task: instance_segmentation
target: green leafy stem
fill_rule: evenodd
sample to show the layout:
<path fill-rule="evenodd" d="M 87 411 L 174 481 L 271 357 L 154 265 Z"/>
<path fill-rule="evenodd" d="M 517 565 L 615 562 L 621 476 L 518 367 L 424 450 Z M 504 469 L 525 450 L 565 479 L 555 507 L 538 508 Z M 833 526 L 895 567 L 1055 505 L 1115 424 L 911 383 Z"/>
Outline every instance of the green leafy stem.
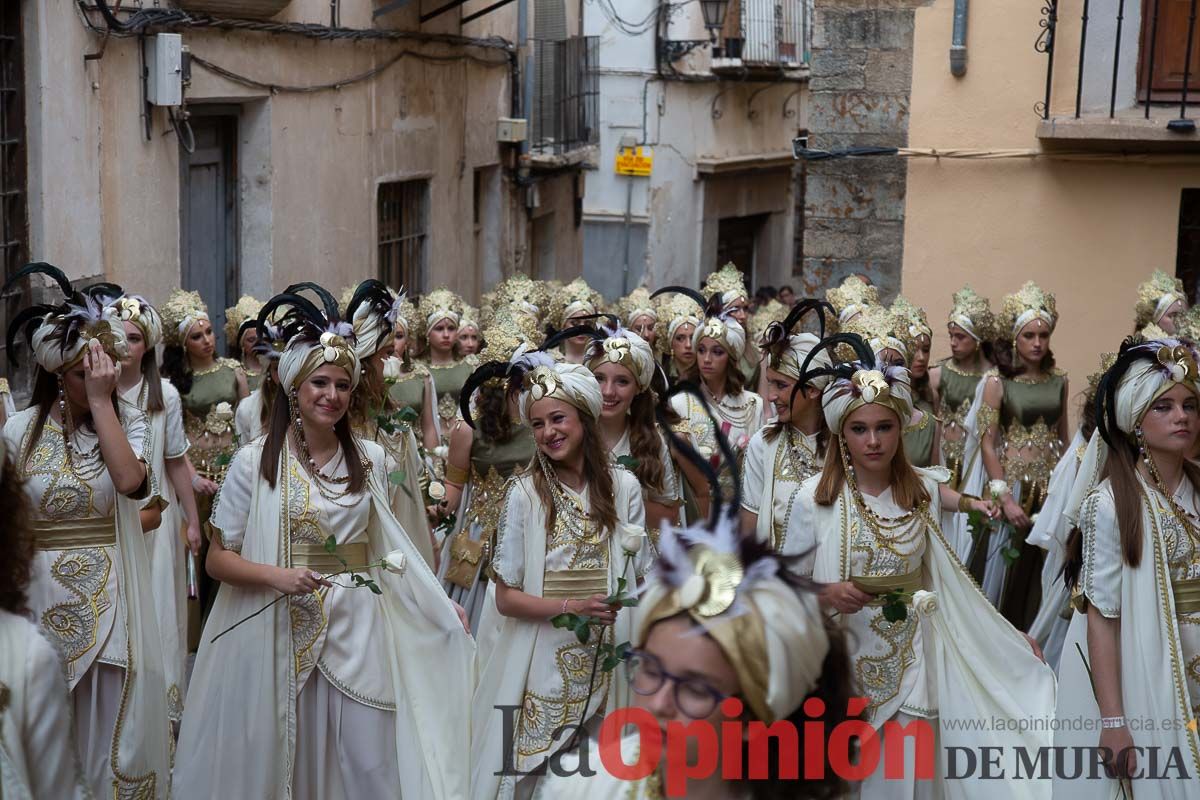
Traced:
<path fill-rule="evenodd" d="M 335 536 L 329 535 L 323 543 L 325 551 L 334 557 L 342 566 L 341 570 L 321 575 L 321 580 L 329 581 L 339 587 L 348 589 L 365 588 L 377 595 L 382 595 L 382 590 L 372 578 L 360 574 L 360 571 L 385 567 L 383 558 L 365 565 L 351 567 L 337 552 L 337 544 Z M 259 609 L 218 633 L 210 640 L 210 644 L 241 625 L 259 615 L 290 595 L 281 593 L 277 597 Z M 349 576 L 353 583 L 345 584 L 333 579 L 345 575 Z"/>
<path fill-rule="evenodd" d="M 596 617 L 567 612 L 553 616 L 550 621 L 553 627 L 572 631 L 581 644 L 587 644 L 590 640 L 592 628 L 599 628 L 599 635 L 593 661 L 587 697 L 582 709 L 581 718 L 574 737 L 576 740 L 582 730 L 593 693 L 597 668 L 606 673 L 613 671 L 620 663 L 629 659 L 632 651 L 632 645 L 627 641 L 615 645 L 604 642 L 603 625 Z M 617 583 L 617 590 L 601 601 L 606 605 L 620 609 L 637 606 L 639 601 L 626 591 L 628 584 L 624 577 L 619 577 Z M 625 557 L 625 572 L 627 572 L 634 556 L 627 553 Z"/>
<path fill-rule="evenodd" d="M 977 538 L 986 534 L 994 532 L 1000 528 L 1003 523 L 989 519 L 979 511 L 973 510 L 967 513 L 968 528 L 973 538 Z M 1010 534 L 1008 544 L 999 552 L 1008 566 L 1012 566 L 1019 558 L 1021 554 L 1017 532 L 1015 530 Z"/>

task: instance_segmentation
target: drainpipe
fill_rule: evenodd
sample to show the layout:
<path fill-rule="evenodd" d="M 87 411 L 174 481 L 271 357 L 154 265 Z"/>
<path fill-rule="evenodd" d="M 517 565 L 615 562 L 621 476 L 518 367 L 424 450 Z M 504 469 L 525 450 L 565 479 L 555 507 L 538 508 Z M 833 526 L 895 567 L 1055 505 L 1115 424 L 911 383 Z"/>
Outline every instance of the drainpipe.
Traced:
<path fill-rule="evenodd" d="M 949 53 L 951 74 L 957 77 L 965 76 L 967 69 L 967 23 L 969 0 L 955 0 L 953 21 L 952 42 Z"/>

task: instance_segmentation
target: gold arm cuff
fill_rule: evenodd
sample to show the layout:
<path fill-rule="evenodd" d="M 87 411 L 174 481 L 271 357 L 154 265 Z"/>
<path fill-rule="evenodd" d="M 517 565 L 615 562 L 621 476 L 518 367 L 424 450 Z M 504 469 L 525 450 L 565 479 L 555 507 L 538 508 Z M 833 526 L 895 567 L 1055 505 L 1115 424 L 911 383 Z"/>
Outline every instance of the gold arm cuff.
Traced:
<path fill-rule="evenodd" d="M 1172 580 L 1172 588 L 1175 604 L 1176 614 L 1188 614 L 1200 612 L 1200 578 L 1177 580 Z"/>
<path fill-rule="evenodd" d="M 588 569 L 562 570 L 549 570 L 545 573 L 542 596 L 546 598 L 571 599 L 582 599 L 598 594 L 607 596 L 609 593 L 607 568 L 592 568 Z"/>
<path fill-rule="evenodd" d="M 968 507 L 970 502 L 981 499 L 971 494 L 961 493 L 958 503 L 958 511 L 961 513 L 968 513 L 971 509 Z"/>
<path fill-rule="evenodd" d="M 116 544 L 116 534 L 115 519 L 111 517 L 101 517 L 59 521 L 36 520 L 31 523 L 37 550 L 61 550 L 94 547 L 112 546 Z"/>
<path fill-rule="evenodd" d="M 858 589 L 871 594 L 880 595 L 892 592 L 912 593 L 923 588 L 921 577 L 921 570 L 917 569 L 905 575 L 893 576 L 852 576 L 851 581 Z M 867 605 L 882 605 L 882 599 L 878 597 Z"/>
<path fill-rule="evenodd" d="M 460 486 L 465 485 L 470 476 L 470 470 L 461 468 L 447 462 L 445 466 L 445 480 Z"/>
<path fill-rule="evenodd" d="M 368 564 L 369 556 L 368 545 L 364 542 L 356 542 L 337 546 L 334 553 L 329 553 L 322 544 L 298 543 L 292 546 L 291 561 L 293 567 L 303 567 L 324 573 L 337 572 L 345 568 L 337 556 L 352 568 L 362 569 Z"/>

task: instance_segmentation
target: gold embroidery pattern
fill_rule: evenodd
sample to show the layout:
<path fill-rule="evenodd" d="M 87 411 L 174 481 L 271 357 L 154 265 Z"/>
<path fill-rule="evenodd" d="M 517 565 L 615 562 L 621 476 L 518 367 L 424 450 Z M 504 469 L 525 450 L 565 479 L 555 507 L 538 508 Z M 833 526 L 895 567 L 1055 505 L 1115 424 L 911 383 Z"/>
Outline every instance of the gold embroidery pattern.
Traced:
<path fill-rule="evenodd" d="M 982 403 L 977 415 L 977 428 L 978 434 L 981 439 L 995 426 L 999 418 L 999 411 L 986 403 Z"/>
<path fill-rule="evenodd" d="M 778 500 L 786 493 L 784 518 L 772 517 L 772 546 L 777 552 L 781 552 L 786 542 L 786 536 L 795 499 L 801 483 L 820 471 L 821 466 L 814 451 L 809 448 L 802 437 L 796 435 L 790 427 L 781 435 L 785 437 L 777 448 L 773 474 L 775 495 Z M 774 513 L 774 509 L 760 509 L 760 513 Z"/>
<path fill-rule="evenodd" d="M 909 614 L 906 619 L 895 622 L 888 621 L 881 610 L 872 610 L 874 617 L 870 623 L 870 627 L 888 647 L 887 652 L 879 656 L 862 656 L 855 660 L 855 670 L 859 685 L 867 694 L 870 701 L 867 712 L 868 718 L 873 718 L 877 710 L 898 695 L 904 673 L 915 661 L 913 642 L 917 628 L 917 620 L 914 614 Z"/>
<path fill-rule="evenodd" d="M 588 685 L 592 677 L 592 663 L 596 648 L 591 643 L 581 644 L 572 637 L 572 641 L 556 650 L 555 659 L 562 683 L 562 692 L 548 696 L 526 691 L 524 695 L 516 739 L 517 751 L 520 758 L 528 758 L 546 752 L 554 742 L 553 733 L 564 724 L 579 722 L 588 698 Z M 595 687 L 592 693 L 593 698 L 600 698 L 602 708 L 607 695 L 610 673 L 601 673 L 595 676 Z M 605 629 L 605 638 L 611 638 L 610 629 Z"/>
<path fill-rule="evenodd" d="M 327 621 L 323 607 L 323 599 L 328 589 L 289 598 L 289 616 L 292 634 L 296 676 L 304 675 L 316 665 L 312 650 L 326 626 Z M 291 544 L 304 543 L 323 544 L 324 540 L 317 511 L 311 507 L 309 485 L 299 473 L 299 462 L 289 458 L 288 525 Z"/>
<path fill-rule="evenodd" d="M 466 515 L 467 525 L 478 524 L 482 529 L 485 536 L 489 536 L 498 528 L 507 479 L 501 476 L 494 466 L 490 466 L 487 472 L 481 480 L 477 479 L 472 486 L 472 499 Z"/>
<path fill-rule="evenodd" d="M 51 568 L 51 576 L 77 600 L 53 605 L 43 613 L 41 619 L 42 629 L 51 639 L 67 667 L 69 678 L 74 678 L 74 663 L 96 645 L 99 618 L 110 606 L 104 591 L 111 568 L 111 562 L 105 548 L 88 548 L 62 551 Z"/>
<path fill-rule="evenodd" d="M 965 425 L 972 401 L 964 400 L 957 409 L 944 411 L 944 422 L 941 447 L 947 465 L 951 472 L 951 486 L 956 487 L 960 483 L 967 435 Z M 953 432 L 957 438 L 947 438 L 947 434 Z"/>
<path fill-rule="evenodd" d="M 1026 513 L 1038 510 L 1045 498 L 1051 473 L 1059 458 L 1060 443 L 1056 432 L 1050 430 L 1043 419 L 1039 418 L 1032 427 L 1027 428 L 1015 419 L 1004 432 L 1003 443 L 1000 452 L 1000 459 L 1006 480 L 1013 485 L 1019 484 L 1021 488 L 1021 504 Z"/>
<path fill-rule="evenodd" d="M 578 500 L 564 492 L 562 496 L 564 501 L 573 505 L 576 519 L 583 521 L 577 530 L 568 518 L 568 514 L 558 513 L 547 546 L 547 553 L 553 550 L 571 548 L 572 552 L 567 569 L 581 569 L 608 568 L 609 551 L 606 537 L 584 513 Z"/>

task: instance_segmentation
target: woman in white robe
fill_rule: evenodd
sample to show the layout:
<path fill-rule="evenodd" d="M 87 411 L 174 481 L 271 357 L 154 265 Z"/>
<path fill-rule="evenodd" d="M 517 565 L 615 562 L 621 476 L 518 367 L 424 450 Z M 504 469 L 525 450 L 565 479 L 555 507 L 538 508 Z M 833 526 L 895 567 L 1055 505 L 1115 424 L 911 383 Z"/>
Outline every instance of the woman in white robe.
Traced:
<path fill-rule="evenodd" d="M 782 555 L 800 556 L 799 539 L 788 539 L 789 522 L 796 508 L 801 484 L 821 470 L 828 436 L 820 403 L 821 391 L 828 381 L 828 376 L 817 377 L 809 385 L 800 384 L 799 377 L 807 361 L 816 368 L 831 366 L 829 353 L 817 347 L 824 333 L 824 308 L 833 309 L 828 303 L 807 299 L 798 302 L 783 323 L 772 323 L 765 332 L 763 348 L 767 401 L 776 411 L 775 420 L 755 433 L 748 444 L 742 467 L 741 505 L 744 531 L 753 530 L 758 540 Z M 791 333 L 805 314 L 813 310 L 819 313 L 821 337 L 810 333 Z M 811 574 L 811 560 L 800 568 L 804 574 Z"/>
<path fill-rule="evenodd" d="M 1042 662 L 1034 644 L 1000 617 L 968 576 L 939 529 L 940 484 L 949 478 L 944 469 L 915 470 L 905 460 L 901 432 L 913 413 L 906 369 L 863 366 L 873 355 L 861 340 L 856 347 L 860 360 L 820 371 L 836 377 L 824 390 L 823 404 L 837 458 L 829 458 L 822 473 L 805 482 L 796 527 L 816 534 L 814 580 L 825 583 L 824 602 L 838 614 L 849 634 L 855 681 L 869 703 L 865 713 L 888 747 L 886 722 L 906 725 L 923 719 L 933 726 L 939 753 L 957 747 L 996 746 L 1013 755 L 1017 748 L 1048 746 L 1055 688 L 1053 672 Z M 917 781 L 912 753 L 906 749 L 904 779 L 886 780 L 882 765 L 858 787 L 863 798 L 1050 798 L 1050 782 L 1034 780 L 997 784 L 976 773 L 963 780 L 944 780 L 946 765 L 939 759 L 933 781 Z M 1021 721 L 1033 730 L 968 730 L 960 720 L 977 716 Z M 934 592 L 936 611 L 920 620 L 910 612 L 917 592 Z M 904 616 L 890 620 L 887 609 L 903 604 Z"/>
<path fill-rule="evenodd" d="M 1200 710 L 1200 560 L 1200 469 L 1186 459 L 1200 430 L 1200 351 L 1175 339 L 1123 344 L 1114 366 L 1101 379 L 1096 402 L 1097 428 L 1090 441 L 1068 504 L 1067 516 L 1081 530 L 1068 570 L 1076 589 L 1076 608 L 1060 663 L 1059 720 L 1085 723 L 1059 728 L 1054 745 L 1071 748 L 1108 748 L 1105 763 L 1127 779 L 1124 784 L 1101 773 L 1090 780 L 1057 781 L 1055 798 L 1154 798 L 1172 800 L 1194 797 L 1200 769 L 1200 741 L 1195 724 Z"/>
<path fill-rule="evenodd" d="M 122 363 L 120 390 L 122 399 L 144 413 L 149 421 L 150 437 L 149 467 L 156 482 L 151 495 L 161 501 L 161 521 L 158 527 L 145 535 L 150 557 L 156 610 L 164 658 L 169 714 L 176 726 L 181 718 L 186 685 L 187 627 L 187 560 L 199 552 L 201 535 L 191 471 L 186 457 L 189 445 L 184 429 L 181 399 L 173 384 L 159 376 L 155 348 L 162 339 L 162 323 L 157 311 L 143 297 L 125 296 L 108 300 L 124 324 L 129 353 Z"/>
<path fill-rule="evenodd" d="M 15 464 L 8 459 L 5 441 L 0 436 L 0 505 L 5 511 L 5 525 L 0 528 L 0 680 L 0 796 L 9 800 L 74 800 L 91 797 L 82 775 L 71 724 L 71 700 L 57 652 L 26 616 L 29 585 L 34 554 L 33 539 L 28 527 L 30 509 Z"/>
<path fill-rule="evenodd" d="M 577 725 L 590 723 L 598 713 L 625 705 L 628 690 L 620 670 L 613 674 L 593 669 L 597 657 L 596 632 L 606 644 L 617 645 L 632 639 L 633 611 L 602 602 L 618 590 L 618 580 L 624 578 L 630 592 L 645 570 L 644 517 L 641 488 L 631 472 L 611 465 L 601 448 L 595 422 L 603 405 L 598 383 L 586 366 L 554 362 L 546 352 L 518 355 L 511 377 L 523 387 L 519 400 L 522 418 L 532 428 L 538 451 L 530 470 L 510 481 L 499 526 L 492 570 L 496 578 L 496 604 L 504 625 L 487 654 L 475 694 L 471 754 L 474 798 L 528 797 L 538 778 L 526 776 L 568 744 Z M 597 619 L 587 643 L 581 643 L 571 630 L 554 627 L 549 620 L 566 612 Z"/>
<path fill-rule="evenodd" d="M 744 355 L 746 339 L 745 330 L 729 311 L 717 310 L 704 318 L 693 332 L 692 339 L 701 398 L 682 392 L 671 397 L 670 405 L 681 421 L 673 426 L 703 457 L 719 461 L 720 457 L 713 428 L 708 420 L 710 413 L 721 422 L 721 431 L 733 449 L 739 465 L 750 439 L 765 423 L 765 412 L 762 397 L 746 388 L 748 377 L 738 364 Z M 689 462 L 680 459 L 677 463 L 697 504 L 700 517 L 707 516 L 709 501 L 707 480 Z M 720 474 L 720 484 L 725 497 L 734 495 L 733 465 L 724 465 Z M 706 302 L 699 293 L 680 287 L 668 287 L 655 293 L 675 292 L 689 296 L 704 309 Z M 709 306 L 721 306 L 715 299 Z"/>
<path fill-rule="evenodd" d="M 234 458 L 212 516 L 217 535 L 206 566 L 223 582 L 198 653 L 176 761 L 174 791 L 176 798 L 278 797 L 341 800 L 352 797 L 461 798 L 469 792 L 469 776 L 458 749 L 470 729 L 467 702 L 473 682 L 473 646 L 459 612 L 442 591 L 422 556 L 391 513 L 383 449 L 352 435 L 347 410 L 360 370 L 351 328 L 292 294 L 270 300 L 264 310 L 284 305 L 293 309 L 285 327 L 290 342 L 279 363 L 280 390 L 267 436 L 243 447 Z"/>
<path fill-rule="evenodd" d="M 667 441 L 656 418 L 657 395 L 652 386 L 656 372 L 652 348 L 643 338 L 617 323 L 615 327 L 602 327 L 586 353 L 586 364 L 596 377 L 601 389 L 602 403 L 598 425 L 603 447 L 614 464 L 625 463 L 641 484 L 646 516 L 646 524 L 652 550 L 656 548 L 659 531 L 665 520 L 679 524 L 683 502 L 678 476 Z"/>
<path fill-rule="evenodd" d="M 87 783 L 97 795 L 125 794 L 165 799 L 170 781 L 167 694 L 148 553 L 139 515 L 139 501 L 148 499 L 155 479 L 148 468 L 150 437 L 146 415 L 117 398 L 118 363 L 127 352 L 124 326 L 113 309 L 74 289 L 61 270 L 39 263 L 19 272 L 4 288 L 29 275 L 41 273 L 55 279 L 68 301 L 60 306 L 36 306 L 17 316 L 10 325 L 9 343 L 23 332 L 33 349 L 37 367 L 32 406 L 10 417 L 4 428 L 5 442 L 22 476 L 32 507 L 36 551 L 28 601 L 35 620 L 61 656 L 72 695 L 74 731 Z"/>

